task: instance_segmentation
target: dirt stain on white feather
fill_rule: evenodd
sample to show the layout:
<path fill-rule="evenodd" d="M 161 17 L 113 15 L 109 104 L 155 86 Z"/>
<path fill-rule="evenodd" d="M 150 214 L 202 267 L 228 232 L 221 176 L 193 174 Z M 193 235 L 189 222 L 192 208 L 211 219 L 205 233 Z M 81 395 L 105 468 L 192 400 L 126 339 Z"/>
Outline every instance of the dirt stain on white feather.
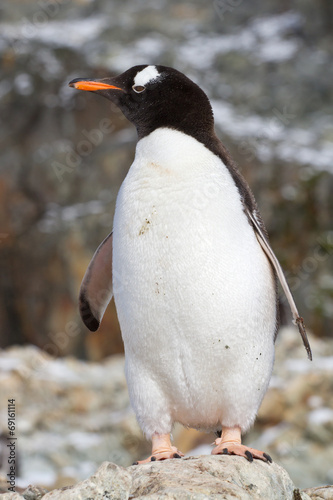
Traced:
<path fill-rule="evenodd" d="M 141 227 L 139 232 L 139 236 L 145 234 L 149 229 L 149 225 L 150 227 L 151 222 L 150 220 L 146 218 L 144 223 Z"/>
<path fill-rule="evenodd" d="M 155 162 L 151 162 L 149 165 L 155 170 L 158 170 L 160 173 L 168 175 L 172 175 L 170 174 L 172 173 L 170 169 L 166 168 Z"/>
<path fill-rule="evenodd" d="M 144 221 L 139 231 L 139 236 L 144 234 L 147 233 L 150 228 L 151 227 L 153 218 L 157 212 L 155 206 L 153 206 L 152 209 L 152 211 L 150 215 L 144 219 Z"/>

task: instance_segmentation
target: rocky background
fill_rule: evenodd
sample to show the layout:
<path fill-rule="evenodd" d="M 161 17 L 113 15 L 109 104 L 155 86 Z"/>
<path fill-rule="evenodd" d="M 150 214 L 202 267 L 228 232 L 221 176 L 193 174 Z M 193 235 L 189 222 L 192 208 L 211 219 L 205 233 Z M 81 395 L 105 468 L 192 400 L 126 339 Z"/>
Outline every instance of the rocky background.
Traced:
<path fill-rule="evenodd" d="M 38 347 L 11 347 L 0 352 L 0 399 L 3 403 L 0 413 L 2 439 L 0 443 L 0 492 L 7 490 L 6 480 L 8 452 L 7 443 L 7 399 L 16 398 L 16 418 L 17 454 L 19 465 L 17 487 L 26 488 L 30 483 L 49 489 L 63 487 L 85 479 L 94 473 L 103 461 L 112 462 L 120 466 L 127 467 L 137 460 L 148 457 L 150 447 L 143 437 L 130 407 L 124 374 L 124 360 L 122 355 L 111 356 L 98 363 L 80 361 L 72 357 L 52 358 Z M 274 374 L 254 427 L 246 437 L 245 442 L 270 454 L 274 461 L 285 468 L 297 488 L 309 488 L 333 483 L 333 340 L 324 341 L 310 336 L 314 357 L 314 362 L 308 361 L 296 327 L 282 328 L 277 344 Z M 175 445 L 187 455 L 210 455 L 215 435 L 202 433 L 177 426 L 174 432 Z"/>
<path fill-rule="evenodd" d="M 212 100 L 218 134 L 232 153 L 254 191 L 275 250 L 283 266 L 301 312 L 311 333 L 315 362 L 308 363 L 296 329 L 285 329 L 278 346 L 275 376 L 248 442 L 265 450 L 287 469 L 297 487 L 305 488 L 333 482 L 332 454 L 333 420 L 333 358 L 332 335 L 333 299 L 332 259 L 333 247 L 332 215 L 333 211 L 333 3 L 329 0 L 268 1 L 214 0 L 210 2 L 95 0 L 13 0 L 0 5 L 0 291 L 1 386 L 0 420 L 2 435 L 2 474 L 6 474 L 7 399 L 15 397 L 18 410 L 20 486 L 34 483 L 51 489 L 87 478 L 104 459 L 125 467 L 149 451 L 130 410 L 123 372 L 122 344 L 114 306 L 110 304 L 99 333 L 88 333 L 78 317 L 77 298 L 80 282 L 96 247 L 111 230 L 116 195 L 133 157 L 136 139 L 135 130 L 111 104 L 93 94 L 76 92 L 66 85 L 74 77 L 100 77 L 119 73 L 135 64 L 165 64 L 178 68 L 202 86 Z M 207 453 L 213 436 L 175 429 L 176 444 L 186 452 Z M 289 312 L 282 303 L 282 319 L 289 322 Z"/>

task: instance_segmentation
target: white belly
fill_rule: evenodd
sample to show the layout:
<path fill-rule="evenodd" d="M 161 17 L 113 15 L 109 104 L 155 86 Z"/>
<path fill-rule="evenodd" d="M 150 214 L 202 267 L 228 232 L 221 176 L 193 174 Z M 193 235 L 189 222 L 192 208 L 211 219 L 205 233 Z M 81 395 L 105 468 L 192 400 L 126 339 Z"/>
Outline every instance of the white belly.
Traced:
<path fill-rule="evenodd" d="M 160 128 L 139 142 L 135 160 L 119 192 L 114 222 L 113 274 L 114 278 L 114 295 L 125 346 L 127 376 L 131 400 L 144 431 L 149 435 L 160 421 L 179 421 L 186 425 L 207 428 L 223 425 L 239 425 L 244 429 L 251 425 L 270 378 L 274 355 L 273 340 L 276 320 L 275 301 L 275 286 L 270 266 L 243 211 L 238 191 L 227 169 L 217 157 L 194 139 L 179 132 Z M 152 405 L 164 410 L 163 416 L 152 410 Z"/>

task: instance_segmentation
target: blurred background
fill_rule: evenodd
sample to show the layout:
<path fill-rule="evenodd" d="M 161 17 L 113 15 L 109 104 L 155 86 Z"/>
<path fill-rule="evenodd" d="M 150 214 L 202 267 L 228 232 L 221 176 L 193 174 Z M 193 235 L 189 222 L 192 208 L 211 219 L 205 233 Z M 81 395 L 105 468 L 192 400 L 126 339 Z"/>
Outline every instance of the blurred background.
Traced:
<path fill-rule="evenodd" d="M 279 364 L 261 416 L 249 437 L 252 443 L 264 432 L 266 441 L 261 444 L 285 466 L 301 487 L 333 481 L 333 456 L 328 445 L 333 439 L 333 349 L 332 345 L 333 291 L 332 261 L 333 247 L 333 3 L 329 0 L 262 1 L 227 0 L 197 1 L 51 0 L 8 0 L 0 5 L 0 260 L 1 264 L 0 339 L 4 402 L 16 392 L 21 410 L 22 480 L 48 485 L 71 483 L 94 471 L 97 462 L 107 459 L 126 466 L 148 450 L 130 411 L 123 373 L 122 342 L 114 306 L 111 302 L 98 333 L 87 332 L 78 315 L 77 300 L 80 283 L 95 249 L 111 230 L 116 195 L 132 161 L 136 142 L 135 129 L 110 102 L 93 94 L 76 92 L 66 84 L 75 77 L 102 77 L 118 74 L 136 64 L 160 64 L 172 66 L 188 75 L 205 90 L 212 102 L 218 135 L 230 151 L 253 190 L 270 235 L 272 246 L 282 264 L 318 356 L 310 368 L 296 328 L 286 326 L 281 333 L 277 350 Z M 186 451 L 212 441 L 212 437 L 179 430 L 174 433 Z M 281 301 L 282 321 L 290 324 L 289 308 Z M 91 448 L 102 449 L 101 438 L 107 449 L 94 455 Z M 52 443 L 50 455 L 45 448 L 45 439 Z M 323 457 L 313 467 L 313 454 Z"/>

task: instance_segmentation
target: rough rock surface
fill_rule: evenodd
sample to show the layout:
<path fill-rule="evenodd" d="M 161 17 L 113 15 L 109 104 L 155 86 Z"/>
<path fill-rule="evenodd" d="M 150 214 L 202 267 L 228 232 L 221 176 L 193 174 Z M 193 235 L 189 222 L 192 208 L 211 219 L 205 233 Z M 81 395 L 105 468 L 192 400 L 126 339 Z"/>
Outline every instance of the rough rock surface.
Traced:
<path fill-rule="evenodd" d="M 333 486 L 326 486 L 314 488 L 312 488 L 304 490 L 305 493 L 313 500 L 332 500 L 333 498 Z"/>
<path fill-rule="evenodd" d="M 258 461 L 251 463 L 240 457 L 220 456 L 201 456 L 185 458 L 180 460 L 167 460 L 163 462 L 155 462 L 139 466 L 133 466 L 126 469 L 109 462 L 104 462 L 93 476 L 75 486 L 54 490 L 48 493 L 34 496 L 27 492 L 3 495 L 3 500 L 14 500 L 18 499 L 33 500 L 59 500 L 100 500 L 104 499 L 115 500 L 143 499 L 148 498 L 152 500 L 207 500 L 212 499 L 239 500 L 295 500 L 328 499 L 333 496 L 321 496 L 321 490 L 328 495 L 333 492 L 333 488 L 319 488 L 313 489 L 313 497 L 310 489 L 308 493 L 297 490 L 286 471 L 276 463 L 268 464 Z"/>

